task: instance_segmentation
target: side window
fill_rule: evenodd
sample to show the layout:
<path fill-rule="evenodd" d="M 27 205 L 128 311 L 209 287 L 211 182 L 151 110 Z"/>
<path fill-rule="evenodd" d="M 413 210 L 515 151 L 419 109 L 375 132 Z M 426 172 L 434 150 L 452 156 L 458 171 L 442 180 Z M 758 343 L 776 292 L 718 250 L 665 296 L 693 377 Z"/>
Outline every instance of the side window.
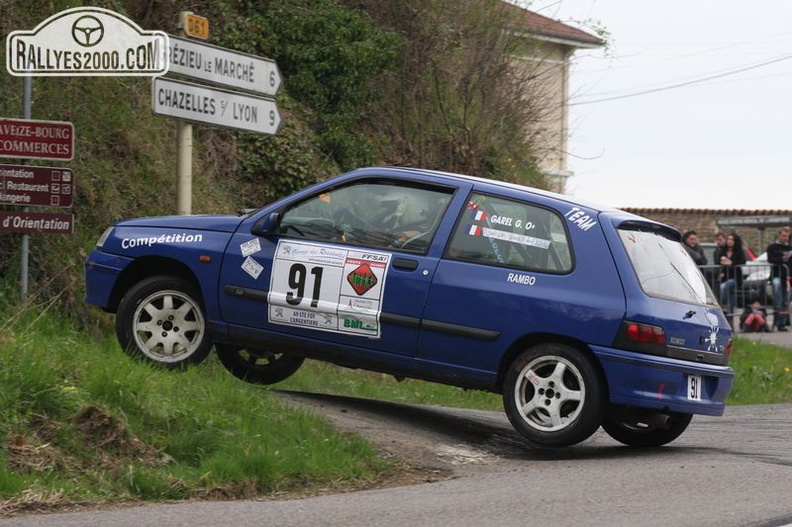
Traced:
<path fill-rule="evenodd" d="M 473 193 L 457 223 L 454 233 L 446 251 L 446 258 L 515 268 L 525 270 L 563 273 L 572 270 L 572 256 L 568 235 L 562 218 L 552 210 L 530 204 Z"/>
<path fill-rule="evenodd" d="M 281 220 L 278 233 L 285 236 L 379 248 L 398 249 L 410 252 L 423 253 L 427 252 L 433 236 L 452 196 L 452 189 L 406 185 L 401 182 L 375 180 L 357 183 L 328 191 L 314 196 L 292 206 L 285 211 Z"/>

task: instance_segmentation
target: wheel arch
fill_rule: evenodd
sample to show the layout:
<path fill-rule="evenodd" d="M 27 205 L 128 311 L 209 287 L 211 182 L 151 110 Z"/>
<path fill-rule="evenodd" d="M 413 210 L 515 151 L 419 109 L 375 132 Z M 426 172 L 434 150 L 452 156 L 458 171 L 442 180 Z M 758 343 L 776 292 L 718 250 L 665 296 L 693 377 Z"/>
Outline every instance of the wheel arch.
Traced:
<path fill-rule="evenodd" d="M 194 285 L 201 296 L 200 301 L 205 304 L 203 292 L 195 273 L 184 263 L 169 258 L 150 256 L 137 259 L 124 269 L 116 282 L 111 295 L 108 311 L 115 313 L 121 300 L 129 289 L 142 280 L 155 276 L 172 276 L 188 280 Z"/>
<path fill-rule="evenodd" d="M 497 387 L 499 391 L 503 391 L 503 384 L 508 368 L 519 355 L 527 349 L 535 345 L 545 343 L 556 343 L 565 344 L 577 350 L 582 354 L 587 355 L 595 366 L 597 370 L 606 399 L 609 400 L 609 389 L 606 376 L 601 364 L 591 349 L 582 341 L 565 335 L 550 333 L 541 333 L 541 332 L 522 336 L 510 345 L 502 357 L 498 368 Z"/>

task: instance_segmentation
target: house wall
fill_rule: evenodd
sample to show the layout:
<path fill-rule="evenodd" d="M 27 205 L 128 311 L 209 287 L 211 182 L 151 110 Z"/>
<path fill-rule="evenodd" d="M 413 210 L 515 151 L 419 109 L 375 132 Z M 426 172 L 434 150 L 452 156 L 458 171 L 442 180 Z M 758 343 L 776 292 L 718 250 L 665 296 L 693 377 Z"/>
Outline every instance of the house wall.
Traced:
<path fill-rule="evenodd" d="M 541 43 L 534 46 L 531 57 L 522 60 L 523 67 L 532 68 L 532 72 L 529 91 L 532 101 L 530 101 L 535 118 L 526 131 L 527 140 L 534 149 L 540 169 L 549 176 L 567 173 L 566 157 L 568 134 L 567 112 L 568 86 L 568 47 L 550 43 Z M 565 192 L 565 178 L 555 178 L 553 191 Z"/>

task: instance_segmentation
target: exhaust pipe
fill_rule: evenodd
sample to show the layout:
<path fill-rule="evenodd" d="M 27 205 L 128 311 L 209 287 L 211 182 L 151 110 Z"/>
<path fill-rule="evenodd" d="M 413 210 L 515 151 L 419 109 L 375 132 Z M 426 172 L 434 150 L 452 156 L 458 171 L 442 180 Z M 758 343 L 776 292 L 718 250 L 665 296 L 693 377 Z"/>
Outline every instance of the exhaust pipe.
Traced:
<path fill-rule="evenodd" d="M 613 418 L 634 426 L 644 425 L 656 429 L 669 429 L 672 417 L 670 414 L 658 411 L 652 411 L 635 408 L 620 408 L 612 413 Z"/>
<path fill-rule="evenodd" d="M 668 429 L 670 424 L 671 416 L 667 414 L 663 413 L 655 412 L 644 412 L 646 418 L 639 419 L 639 422 L 644 422 L 648 425 L 653 428 Z"/>

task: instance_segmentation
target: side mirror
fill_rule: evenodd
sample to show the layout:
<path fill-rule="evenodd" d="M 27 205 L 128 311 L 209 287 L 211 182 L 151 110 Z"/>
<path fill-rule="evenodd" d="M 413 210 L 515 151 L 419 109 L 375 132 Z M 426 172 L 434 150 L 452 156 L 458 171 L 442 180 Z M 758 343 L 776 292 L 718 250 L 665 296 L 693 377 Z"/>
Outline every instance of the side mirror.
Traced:
<path fill-rule="evenodd" d="M 252 234 L 263 237 L 275 235 L 277 232 L 277 228 L 279 221 L 281 215 L 277 212 L 273 212 L 263 217 L 254 224 L 251 230 Z"/>

